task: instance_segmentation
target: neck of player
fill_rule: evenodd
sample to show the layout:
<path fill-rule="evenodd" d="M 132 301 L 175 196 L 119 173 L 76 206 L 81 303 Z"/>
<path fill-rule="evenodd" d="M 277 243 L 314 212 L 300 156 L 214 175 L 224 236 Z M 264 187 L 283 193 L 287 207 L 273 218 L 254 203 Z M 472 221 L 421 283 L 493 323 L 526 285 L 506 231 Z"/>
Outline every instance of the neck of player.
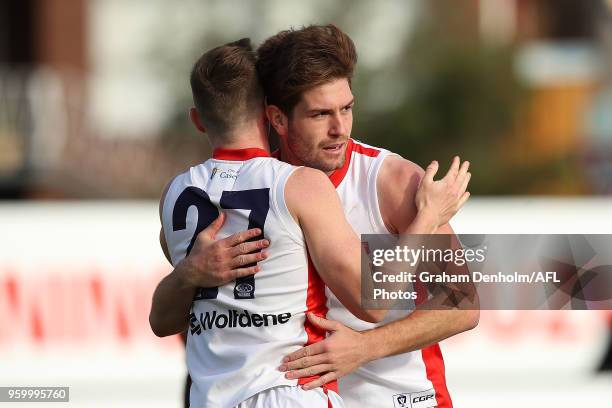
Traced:
<path fill-rule="evenodd" d="M 227 135 L 226 137 L 211 137 L 209 138 L 212 149 L 236 149 L 259 148 L 264 150 L 269 153 L 270 149 L 266 129 L 263 123 L 253 122 L 232 130 L 231 135 Z"/>

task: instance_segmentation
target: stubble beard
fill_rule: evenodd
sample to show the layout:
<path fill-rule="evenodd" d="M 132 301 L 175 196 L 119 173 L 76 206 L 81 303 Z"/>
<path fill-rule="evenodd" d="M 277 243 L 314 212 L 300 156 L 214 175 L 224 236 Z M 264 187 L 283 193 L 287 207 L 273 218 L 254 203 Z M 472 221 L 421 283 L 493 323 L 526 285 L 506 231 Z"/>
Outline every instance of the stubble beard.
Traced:
<path fill-rule="evenodd" d="M 326 160 L 322 157 L 318 157 L 317 153 L 320 153 L 315 146 L 313 151 L 308 148 L 295 143 L 290 142 L 288 147 L 296 158 L 305 166 L 317 169 L 326 173 L 332 172 L 344 166 L 346 158 L 345 154 L 337 161 Z"/>
<path fill-rule="evenodd" d="M 289 149 L 294 157 L 297 158 L 301 165 L 317 169 L 326 173 L 330 173 L 344 166 L 346 159 L 346 150 L 342 155 L 339 160 L 335 161 L 327 160 L 321 156 L 324 154 L 318 146 L 307 146 L 298 142 L 300 136 L 293 138 L 289 137 L 287 140 Z M 289 125 L 289 130 L 290 134 L 295 134 L 290 122 Z M 346 145 L 345 149 L 349 147 Z"/>

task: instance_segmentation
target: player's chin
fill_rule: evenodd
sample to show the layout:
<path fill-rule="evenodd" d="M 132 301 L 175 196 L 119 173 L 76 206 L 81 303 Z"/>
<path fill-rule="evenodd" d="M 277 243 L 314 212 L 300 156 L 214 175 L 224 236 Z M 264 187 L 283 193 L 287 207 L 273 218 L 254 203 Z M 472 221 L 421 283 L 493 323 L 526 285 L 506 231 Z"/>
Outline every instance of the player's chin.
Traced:
<path fill-rule="evenodd" d="M 323 157 L 320 156 L 316 167 L 321 170 L 325 172 L 330 172 L 334 171 L 343 167 L 345 162 L 345 156 L 337 157 L 333 158 L 327 157 L 326 158 L 324 154 Z"/>
<path fill-rule="evenodd" d="M 341 168 L 344 164 L 346 156 L 346 143 L 338 149 L 331 150 L 322 148 L 318 156 L 319 161 L 325 169 L 324 171 L 332 171 Z"/>

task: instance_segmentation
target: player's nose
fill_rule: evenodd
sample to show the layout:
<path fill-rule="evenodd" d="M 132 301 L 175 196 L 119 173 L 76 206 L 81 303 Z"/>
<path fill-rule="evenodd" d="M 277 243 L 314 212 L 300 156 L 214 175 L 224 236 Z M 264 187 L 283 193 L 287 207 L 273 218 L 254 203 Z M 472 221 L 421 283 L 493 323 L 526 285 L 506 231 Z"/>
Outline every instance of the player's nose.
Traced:
<path fill-rule="evenodd" d="M 341 116 L 339 115 L 333 115 L 331 118 L 330 130 L 329 132 L 331 136 L 343 136 L 347 134 L 348 128 L 348 127 Z"/>

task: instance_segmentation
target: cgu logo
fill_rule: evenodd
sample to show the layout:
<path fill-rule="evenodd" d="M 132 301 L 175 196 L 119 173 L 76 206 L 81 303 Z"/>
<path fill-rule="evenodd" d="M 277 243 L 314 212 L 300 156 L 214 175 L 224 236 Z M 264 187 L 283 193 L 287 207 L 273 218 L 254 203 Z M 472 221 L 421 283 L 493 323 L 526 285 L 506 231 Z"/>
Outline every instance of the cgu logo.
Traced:
<path fill-rule="evenodd" d="M 433 398 L 434 396 L 435 395 L 431 394 L 426 396 L 421 396 L 413 398 L 412 401 L 414 403 L 423 402 Z"/>

